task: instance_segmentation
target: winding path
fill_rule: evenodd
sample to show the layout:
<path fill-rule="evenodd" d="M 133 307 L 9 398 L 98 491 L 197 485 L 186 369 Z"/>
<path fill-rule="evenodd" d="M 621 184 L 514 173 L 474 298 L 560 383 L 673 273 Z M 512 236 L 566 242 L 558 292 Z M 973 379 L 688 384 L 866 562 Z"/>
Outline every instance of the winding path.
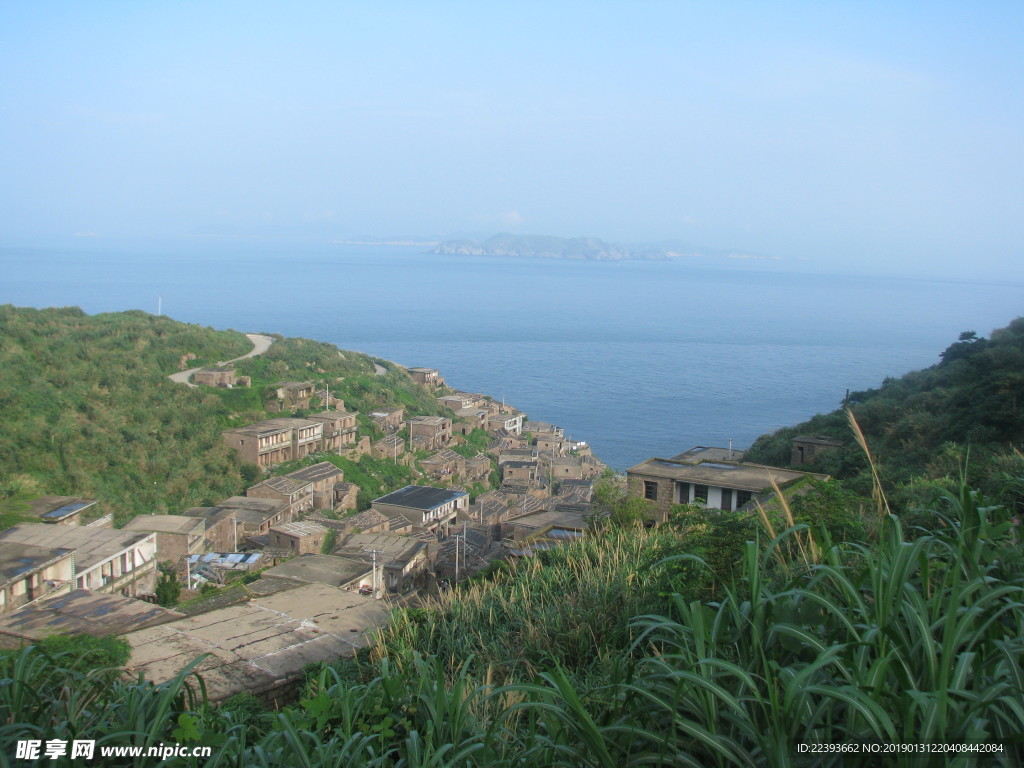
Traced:
<path fill-rule="evenodd" d="M 224 365 L 259 355 L 267 351 L 273 343 L 273 338 L 265 335 L 247 333 L 246 336 L 253 344 L 253 349 L 248 353 L 236 358 L 230 360 L 217 363 L 217 365 Z M 169 375 L 169 378 L 176 383 L 182 383 L 193 388 L 198 387 L 190 380 L 193 374 L 200 370 L 206 366 L 200 366 Z"/>

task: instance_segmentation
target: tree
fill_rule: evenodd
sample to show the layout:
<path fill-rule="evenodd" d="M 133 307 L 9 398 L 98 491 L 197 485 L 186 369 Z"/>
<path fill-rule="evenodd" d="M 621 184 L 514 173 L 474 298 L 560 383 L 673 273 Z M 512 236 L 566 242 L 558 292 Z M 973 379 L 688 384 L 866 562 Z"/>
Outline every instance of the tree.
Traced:
<path fill-rule="evenodd" d="M 172 569 L 164 564 L 160 564 L 160 569 L 161 575 L 156 587 L 155 592 L 158 604 L 162 606 L 168 606 L 176 604 L 180 596 L 181 591 L 181 587 Z"/>

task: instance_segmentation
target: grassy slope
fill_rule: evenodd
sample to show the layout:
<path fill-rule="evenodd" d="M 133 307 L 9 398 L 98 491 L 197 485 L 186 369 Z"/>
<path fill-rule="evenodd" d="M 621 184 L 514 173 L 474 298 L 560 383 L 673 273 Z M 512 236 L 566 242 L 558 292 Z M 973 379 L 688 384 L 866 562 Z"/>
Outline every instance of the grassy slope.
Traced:
<path fill-rule="evenodd" d="M 1014 320 L 1008 327 L 994 331 L 989 339 L 970 337 L 957 341 L 943 352 L 939 364 L 884 381 L 879 388 L 850 394 L 849 403 L 887 482 L 902 484 L 906 502 L 914 501 L 910 490 L 924 478 L 940 481 L 946 488 L 955 488 L 962 467 L 967 464 L 967 482 L 1013 505 L 1024 500 L 1018 492 L 1006 487 L 1007 480 L 1024 475 L 1024 461 L 1016 451 L 1024 441 L 1024 318 Z M 843 450 L 824 454 L 808 468 L 831 473 L 861 492 L 869 491 L 870 481 L 865 458 L 853 439 L 845 412 L 841 409 L 758 438 L 747 454 L 748 460 L 789 467 L 792 437 L 803 434 L 827 435 L 843 441 Z"/>
<path fill-rule="evenodd" d="M 347 409 L 365 412 L 383 406 L 400 406 L 415 414 L 436 414 L 440 408 L 432 395 L 416 385 L 402 368 L 386 363 L 386 374 L 376 376 L 371 358 L 311 340 L 278 337 L 266 355 L 239 363 L 238 370 L 253 377 L 253 387 L 232 389 L 188 388 L 168 380 L 187 352 L 198 356 L 188 366 L 236 357 L 251 350 L 251 343 L 237 331 L 217 331 L 139 312 L 87 315 L 77 308 L 39 310 L 0 306 L 0 404 L 5 418 L 0 445 L 0 522 L 18 522 L 18 502 L 44 493 L 95 497 L 122 522 L 137 514 L 175 512 L 243 492 L 255 468 L 245 469 L 222 443 L 220 430 L 269 416 L 264 408 L 270 384 L 283 380 L 311 380 L 345 400 Z M 348 466 L 348 478 L 375 491 L 410 481 L 414 474 L 383 467 L 366 458 L 359 467 Z"/>

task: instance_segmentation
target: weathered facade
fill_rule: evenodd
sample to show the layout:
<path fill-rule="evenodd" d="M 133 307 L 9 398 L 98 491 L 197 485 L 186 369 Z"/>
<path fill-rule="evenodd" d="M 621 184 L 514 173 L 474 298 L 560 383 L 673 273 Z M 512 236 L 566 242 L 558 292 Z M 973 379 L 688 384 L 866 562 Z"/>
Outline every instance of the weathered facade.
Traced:
<path fill-rule="evenodd" d="M 269 540 L 271 548 L 287 550 L 296 555 L 312 554 L 319 553 L 328 535 L 328 529 L 321 525 L 307 521 L 296 521 L 274 526 L 269 529 Z"/>
<path fill-rule="evenodd" d="M 155 585 L 156 558 L 157 546 L 155 533 L 84 527 L 55 526 L 43 524 L 20 524 L 0 534 L 0 543 L 27 545 L 44 549 L 73 551 L 73 570 L 67 587 L 128 595 L 152 592 Z"/>
<path fill-rule="evenodd" d="M 202 553 L 206 551 L 206 521 L 200 517 L 180 515 L 155 515 L 147 514 L 135 516 L 121 529 L 156 533 L 157 557 L 160 562 L 169 561 L 176 564 L 186 555 Z"/>
<path fill-rule="evenodd" d="M 807 464 L 813 461 L 824 453 L 838 451 L 842 446 L 842 441 L 825 436 L 814 436 L 804 435 L 793 438 L 791 464 Z"/>
<path fill-rule="evenodd" d="M 440 375 L 438 369 L 419 367 L 409 368 L 409 373 L 415 382 L 427 388 L 436 389 L 444 386 L 444 380 Z"/>
<path fill-rule="evenodd" d="M 656 503 L 660 521 L 665 521 L 672 504 L 700 503 L 708 507 L 727 511 L 741 508 L 755 498 L 773 492 L 773 484 L 783 489 L 806 477 L 827 477 L 798 471 L 722 459 L 725 449 L 698 447 L 671 459 L 653 458 L 626 470 L 629 492 Z M 702 460 L 702 456 L 708 456 L 711 460 Z"/>
<path fill-rule="evenodd" d="M 369 417 L 383 432 L 396 431 L 401 428 L 404 418 L 404 408 L 396 408 L 394 409 L 383 409 L 371 412 Z"/>
<path fill-rule="evenodd" d="M 242 427 L 225 430 L 221 433 L 226 444 L 237 451 L 242 461 L 266 467 L 286 461 L 298 459 L 323 448 L 323 422 L 286 417 L 266 420 Z"/>
<path fill-rule="evenodd" d="M 415 442 L 420 442 L 425 445 L 431 450 L 439 450 L 445 447 L 450 443 L 452 436 L 452 421 L 446 417 L 434 416 L 416 416 L 407 421 L 411 439 Z"/>
<path fill-rule="evenodd" d="M 406 487 L 374 500 L 371 507 L 386 517 L 400 515 L 409 521 L 416 529 L 447 534 L 449 525 L 455 518 L 458 511 L 469 509 L 469 495 L 462 491 L 422 486 L 406 486 Z"/>
<path fill-rule="evenodd" d="M 349 449 L 356 443 L 357 435 L 357 413 L 334 410 L 329 410 L 311 415 L 307 419 L 322 422 L 323 450 L 336 453 Z"/>
<path fill-rule="evenodd" d="M 67 496 L 42 496 L 29 502 L 30 513 L 39 518 L 40 523 L 68 526 L 77 526 L 82 524 L 84 516 L 93 511 L 96 504 L 96 499 Z"/>
<path fill-rule="evenodd" d="M 44 547 L 27 544 L 0 541 L 0 615 L 10 612 L 22 606 L 35 601 L 73 582 L 74 567 L 71 550 L 58 547 Z"/>

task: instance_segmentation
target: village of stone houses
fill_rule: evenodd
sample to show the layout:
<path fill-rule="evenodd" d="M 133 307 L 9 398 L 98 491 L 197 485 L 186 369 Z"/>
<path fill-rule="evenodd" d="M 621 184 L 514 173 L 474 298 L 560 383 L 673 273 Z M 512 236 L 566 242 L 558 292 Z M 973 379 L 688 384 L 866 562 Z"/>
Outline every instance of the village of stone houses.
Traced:
<path fill-rule="evenodd" d="M 100 499 L 42 495 L 30 504 L 38 522 L 18 524 L 0 534 L 0 647 L 18 647 L 53 634 L 117 634 L 131 645 L 130 671 L 157 682 L 168 679 L 206 653 L 198 668 L 214 702 L 248 691 L 272 706 L 289 700 L 310 663 L 350 656 L 368 644 L 393 607 L 437 594 L 502 559 L 527 557 L 583 535 L 599 510 L 591 506 L 595 480 L 623 484 L 581 441 L 568 440 L 559 426 L 530 420 L 516 408 L 486 395 L 449 390 L 437 369 L 411 368 L 407 373 L 452 416 L 417 415 L 396 407 L 368 414 L 384 437 L 371 442 L 343 401 L 308 381 L 280 382 L 275 393 L 277 417 L 222 431 L 223 440 L 245 462 L 259 467 L 263 478 L 240 495 L 169 514 L 140 514 L 118 529 Z M 629 492 L 652 502 L 655 517 L 666 514 L 671 505 L 702 500 L 710 507 L 733 511 L 808 473 L 744 464 L 741 451 L 699 446 L 671 458 L 651 458 L 625 473 Z M 324 456 L 383 459 L 411 470 L 419 480 L 373 499 L 367 509 L 358 509 L 359 487 Z M 228 364 L 188 371 L 171 378 L 188 387 L 245 387 L 249 383 Z M 802 460 L 833 445 L 825 438 L 806 437 L 794 443 L 794 457 Z M 171 580 L 181 589 L 181 600 L 165 608 L 156 597 L 161 582 Z M 465 456 L 468 434 L 488 434 L 487 450 Z M 278 465 L 298 460 L 303 467 L 281 474 Z"/>

